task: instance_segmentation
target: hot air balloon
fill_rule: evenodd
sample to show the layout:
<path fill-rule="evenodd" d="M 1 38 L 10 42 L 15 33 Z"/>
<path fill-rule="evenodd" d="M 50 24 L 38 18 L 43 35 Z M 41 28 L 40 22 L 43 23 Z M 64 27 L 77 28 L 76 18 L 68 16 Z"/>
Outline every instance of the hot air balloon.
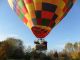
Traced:
<path fill-rule="evenodd" d="M 43 37 L 44 39 L 56 25 L 65 17 L 73 5 L 75 1 L 76 0 L 8 0 L 8 2 L 10 6 L 12 9 L 13 10 L 15 11 L 20 18 L 24 23 L 25 25 L 29 27 L 29 28 L 38 39 L 39 40 L 35 41 L 35 45 L 36 44 L 40 45 L 38 44 L 43 44 L 45 46 L 47 46 L 47 41 L 45 41 L 45 45 L 44 42 L 40 43 L 39 43 L 40 39 L 42 41 L 43 40 L 44 41 Z"/>

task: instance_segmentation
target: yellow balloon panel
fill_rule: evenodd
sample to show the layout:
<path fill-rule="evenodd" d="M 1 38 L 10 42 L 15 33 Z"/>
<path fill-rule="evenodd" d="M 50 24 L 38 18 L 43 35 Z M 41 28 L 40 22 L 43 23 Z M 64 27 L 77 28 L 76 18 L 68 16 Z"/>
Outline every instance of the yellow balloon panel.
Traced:
<path fill-rule="evenodd" d="M 8 0 L 8 2 L 11 8 L 13 9 L 14 5 L 13 7 L 13 0 Z"/>
<path fill-rule="evenodd" d="M 30 3 L 26 2 L 26 0 L 24 0 L 25 5 L 32 19 L 33 18 L 35 17 L 36 19 L 35 12 L 35 8 L 32 0 Z"/>

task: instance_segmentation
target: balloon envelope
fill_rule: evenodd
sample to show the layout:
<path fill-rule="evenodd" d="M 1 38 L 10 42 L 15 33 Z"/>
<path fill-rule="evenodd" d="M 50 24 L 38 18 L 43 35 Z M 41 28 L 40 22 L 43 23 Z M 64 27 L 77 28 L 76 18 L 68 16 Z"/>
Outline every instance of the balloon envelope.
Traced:
<path fill-rule="evenodd" d="M 32 31 L 37 38 L 43 38 L 47 36 L 52 29 L 53 28 L 64 18 L 69 11 L 73 5 L 75 1 L 76 0 L 8 0 L 10 6 L 17 14 L 21 19 Z"/>

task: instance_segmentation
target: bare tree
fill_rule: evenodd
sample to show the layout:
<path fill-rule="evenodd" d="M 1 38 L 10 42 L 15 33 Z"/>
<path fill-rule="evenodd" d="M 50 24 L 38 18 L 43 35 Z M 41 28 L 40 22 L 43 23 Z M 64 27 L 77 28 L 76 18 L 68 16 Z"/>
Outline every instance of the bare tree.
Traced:
<path fill-rule="evenodd" d="M 71 43 L 67 43 L 65 46 L 65 51 L 68 52 L 73 52 L 74 48 L 73 44 Z"/>

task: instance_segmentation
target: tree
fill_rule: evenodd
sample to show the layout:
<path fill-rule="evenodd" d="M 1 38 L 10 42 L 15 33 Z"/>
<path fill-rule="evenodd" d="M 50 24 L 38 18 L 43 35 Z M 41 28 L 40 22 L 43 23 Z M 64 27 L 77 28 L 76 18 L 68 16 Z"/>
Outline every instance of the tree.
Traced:
<path fill-rule="evenodd" d="M 24 48 L 21 40 L 19 39 L 11 38 L 9 38 L 4 41 L 10 45 L 10 46 L 7 53 L 9 59 L 10 58 L 16 58 L 14 59 L 19 58 L 23 58 L 24 57 L 24 53 L 23 48 Z"/>
<path fill-rule="evenodd" d="M 66 54 L 68 54 L 68 56 L 70 56 L 71 59 L 73 59 L 73 60 L 80 60 L 80 42 L 75 42 L 73 45 L 72 43 L 68 43 L 65 45 L 65 49 L 64 50 L 66 51 Z M 68 52 L 68 53 L 67 52 Z"/>
<path fill-rule="evenodd" d="M 65 51 L 68 52 L 73 52 L 73 48 L 74 50 L 73 46 L 74 47 L 72 43 L 67 43 L 65 46 Z"/>
<path fill-rule="evenodd" d="M 23 51 L 23 44 L 22 44 L 22 41 L 20 39 L 15 39 L 15 38 L 7 38 L 5 41 L 1 42 L 1 46 L 0 46 L 0 52 L 2 52 L 2 53 L 0 53 L 0 56 L 4 55 L 3 56 L 6 56 L 6 58 L 23 58 L 24 55 L 24 51 Z M 5 52 L 3 53 L 3 52 Z M 3 58 L 4 58 L 4 57 Z"/>
<path fill-rule="evenodd" d="M 76 41 L 74 44 L 74 51 L 78 51 L 78 43 Z"/>
<path fill-rule="evenodd" d="M 1 42 L 0 47 L 0 60 L 6 60 L 7 58 L 7 48 L 9 48 L 9 45 L 8 44 L 4 42 L 5 43 Z"/>

